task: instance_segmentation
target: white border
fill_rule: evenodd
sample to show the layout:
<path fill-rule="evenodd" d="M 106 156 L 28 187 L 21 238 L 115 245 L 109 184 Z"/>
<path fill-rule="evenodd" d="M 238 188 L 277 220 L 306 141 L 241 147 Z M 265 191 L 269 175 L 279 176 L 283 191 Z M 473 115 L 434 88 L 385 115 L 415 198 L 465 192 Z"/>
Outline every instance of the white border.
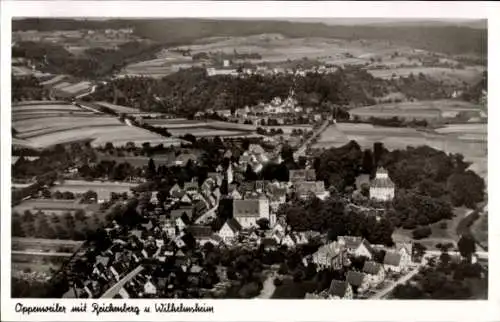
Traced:
<path fill-rule="evenodd" d="M 10 299 L 10 179 L 10 151 L 11 147 L 10 118 L 10 63 L 11 17 L 18 17 L 155 17 L 270 18 L 294 17 L 299 18 L 337 17 L 432 18 L 489 18 L 489 103 L 492 107 L 489 112 L 489 137 L 496 138 L 499 133 L 494 123 L 499 113 L 496 103 L 500 102 L 498 60 L 500 56 L 499 43 L 500 36 L 499 5 L 493 2 L 294 2 L 201 2 L 179 1 L 174 2 L 118 1 L 103 2 L 79 1 L 1 1 L 1 104 L 1 207 L 2 263 L 1 286 L 1 313 L 4 320 L 48 321 L 61 320 L 86 321 L 97 319 L 107 321 L 128 321 L 137 320 L 162 321 L 172 319 L 178 321 L 212 320 L 221 321 L 320 321 L 332 320 L 353 321 L 399 321 L 403 320 L 422 321 L 500 321 L 500 286 L 497 274 L 500 270 L 497 247 L 499 239 L 499 220 L 495 213 L 500 209 L 499 201 L 489 197 L 489 205 L 494 215 L 489 217 L 490 272 L 489 301 L 339 301 L 303 300 L 293 301 L 273 300 L 175 301 L 186 305 L 196 302 L 214 306 L 215 314 L 144 314 L 136 316 L 129 314 L 104 314 L 97 317 L 91 314 L 36 314 L 22 316 L 14 312 L 15 303 L 21 302 L 26 305 L 56 302 L 52 300 L 34 300 L 24 299 L 20 301 Z M 491 196 L 500 191 L 497 181 L 491 178 L 499 178 L 499 170 L 494 166 L 489 169 L 489 190 Z M 489 164 L 495 165 L 499 164 L 496 141 L 489 140 Z M 141 306 L 155 302 L 175 302 L 168 299 L 155 301 L 128 300 L 127 303 Z M 79 304 L 80 300 L 57 300 L 64 305 Z M 89 300 L 88 303 L 105 301 Z M 123 303 L 114 299 L 112 303 Z"/>

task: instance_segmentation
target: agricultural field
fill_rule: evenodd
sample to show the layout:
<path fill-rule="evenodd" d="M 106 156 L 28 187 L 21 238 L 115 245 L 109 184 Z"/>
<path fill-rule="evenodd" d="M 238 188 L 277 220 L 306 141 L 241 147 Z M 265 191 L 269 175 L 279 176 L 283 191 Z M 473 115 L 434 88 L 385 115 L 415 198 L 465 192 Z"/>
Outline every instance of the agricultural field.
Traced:
<path fill-rule="evenodd" d="M 72 180 L 66 180 L 60 184 L 57 184 L 53 187 L 51 189 L 52 192 L 59 190 L 60 191 L 69 191 L 75 194 L 82 194 L 90 190 L 95 191 L 97 194 L 99 200 L 109 200 L 111 192 L 118 193 L 131 193 L 130 188 L 136 186 L 136 184 L 124 182 L 96 181 Z"/>
<path fill-rule="evenodd" d="M 162 144 L 167 145 L 180 145 L 182 141 L 170 138 L 165 138 L 149 131 L 122 123 L 116 118 L 96 113 L 68 104 L 54 104 L 50 102 L 36 104 L 13 106 L 12 111 L 12 125 L 16 132 L 13 145 L 29 146 L 37 148 L 44 148 L 58 144 L 86 140 L 92 140 L 92 146 L 101 146 L 109 142 L 120 147 L 128 142 L 133 142 L 138 145 L 148 142 L 152 145 Z"/>
<path fill-rule="evenodd" d="M 95 204 L 81 204 L 74 200 L 64 200 L 42 199 L 29 199 L 12 208 L 12 212 L 16 212 L 22 214 L 27 210 L 28 210 L 34 213 L 40 211 L 41 211 L 47 214 L 52 214 L 61 215 L 67 212 L 73 213 L 78 210 L 82 210 L 86 212 L 89 217 L 99 209 Z M 54 190 L 67 191 L 67 189 L 63 190 L 59 189 Z"/>
<path fill-rule="evenodd" d="M 297 130 L 308 131 L 312 131 L 313 127 L 312 125 L 306 124 L 297 124 L 299 125 L 295 125 L 275 126 L 262 126 L 263 129 L 269 130 L 274 129 L 276 130 L 281 129 L 285 135 L 290 135 L 294 129 Z"/>
<path fill-rule="evenodd" d="M 253 125 L 226 122 L 214 121 L 202 121 L 182 119 L 149 119 L 144 121 L 152 126 L 166 128 L 173 136 L 182 136 L 190 133 L 196 137 L 208 137 L 212 136 L 229 137 L 235 137 L 252 136 L 257 128 Z"/>
<path fill-rule="evenodd" d="M 362 119 L 368 119 L 369 117 L 386 118 L 398 117 L 410 120 L 414 119 L 425 119 L 429 121 L 436 121 L 449 118 L 454 118 L 459 112 L 468 112 L 474 114 L 479 117 L 482 115 L 481 109 L 478 105 L 468 102 L 450 99 L 450 100 L 421 101 L 415 102 L 388 103 L 362 107 L 348 110 L 352 117 L 357 116 Z"/>
<path fill-rule="evenodd" d="M 417 67 L 412 67 L 380 69 L 372 69 L 368 71 L 376 78 L 390 79 L 394 77 L 408 77 L 411 73 L 416 77 L 421 73 L 425 75 L 448 84 L 460 85 L 464 82 L 470 84 L 475 84 L 481 79 L 483 71 L 486 70 L 481 66 L 468 66 L 463 69 L 448 68 L 442 67 L 426 67 L 421 66 Z"/>
<path fill-rule="evenodd" d="M 389 68 L 389 76 L 392 77 L 392 70 L 398 68 L 402 70 L 395 73 L 403 75 L 409 74 L 412 70 L 423 73 L 452 79 L 453 81 L 472 80 L 476 75 L 480 75 L 479 67 L 471 70 L 467 69 L 461 71 L 432 69 L 422 68 L 420 58 L 426 57 L 428 52 L 405 46 L 397 45 L 387 41 L 379 40 L 352 40 L 324 38 L 319 37 L 299 38 L 288 38 L 280 34 L 259 34 L 239 37 L 213 37 L 200 39 L 191 45 L 181 46 L 176 49 L 190 50 L 192 55 L 204 52 L 211 53 L 214 58 L 218 52 L 232 56 L 235 50 L 240 54 L 259 54 L 262 59 L 246 59 L 242 60 L 234 59 L 234 63 L 249 62 L 255 64 L 271 64 L 275 67 L 282 67 L 290 65 L 286 62 L 303 60 L 305 56 L 309 61 L 313 61 L 340 66 L 353 65 L 363 65 L 370 69 L 377 68 Z M 135 63 L 127 66 L 121 71 L 119 76 L 136 75 L 145 75 L 155 77 L 161 77 L 177 71 L 182 68 L 189 68 L 195 66 L 201 66 L 212 62 L 200 62 L 194 61 L 188 56 L 164 49 L 158 54 L 156 59 Z M 387 77 L 388 70 L 378 69 L 372 71 L 382 77 Z M 447 58 L 447 62 L 453 65 L 459 63 Z"/>
<path fill-rule="evenodd" d="M 363 148 L 373 148 L 374 142 L 383 142 L 386 148 L 390 150 L 397 149 L 404 149 L 408 146 L 415 146 L 426 145 L 436 149 L 445 151 L 447 153 L 460 153 L 464 155 L 466 161 L 472 162 L 470 168 L 487 181 L 487 124 L 478 124 L 450 125 L 435 131 L 421 131 L 411 128 L 399 128 L 376 126 L 370 124 L 338 123 L 329 127 L 320 137 L 314 148 L 325 148 L 341 146 L 354 139 Z M 461 130 L 453 132 L 453 129 L 458 129 L 461 125 Z"/>

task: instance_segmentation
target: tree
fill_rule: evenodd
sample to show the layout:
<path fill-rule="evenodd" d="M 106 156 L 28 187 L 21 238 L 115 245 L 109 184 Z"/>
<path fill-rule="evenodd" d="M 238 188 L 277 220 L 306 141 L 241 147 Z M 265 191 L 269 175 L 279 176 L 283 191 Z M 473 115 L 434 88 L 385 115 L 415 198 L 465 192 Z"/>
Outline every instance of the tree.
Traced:
<path fill-rule="evenodd" d="M 421 227 L 416 229 L 412 231 L 412 235 L 414 239 L 422 239 L 428 237 L 432 234 L 432 231 L 430 227 L 428 226 L 424 226 L 426 227 Z"/>
<path fill-rule="evenodd" d="M 153 179 L 156 175 L 156 168 L 154 160 L 151 158 L 150 157 L 148 164 L 147 172 L 146 173 L 146 177 L 149 179 Z"/>
<path fill-rule="evenodd" d="M 257 220 L 257 224 L 261 230 L 268 230 L 269 228 L 269 220 L 266 218 L 261 218 Z"/>
<path fill-rule="evenodd" d="M 460 252 L 461 256 L 465 258 L 470 262 L 473 254 L 475 253 L 476 249 L 475 241 L 473 237 L 472 236 L 467 234 L 468 235 L 463 235 L 460 239 L 457 244 L 459 252 Z"/>
<path fill-rule="evenodd" d="M 463 173 L 457 173 L 453 174 L 448 178 L 447 185 L 447 189 L 451 194 L 453 205 L 458 206 L 464 205 L 470 208 L 474 208 L 477 203 L 483 201 L 484 197 L 484 191 L 485 187 L 484 180 L 472 171 L 468 170 Z"/>
<path fill-rule="evenodd" d="M 81 222 L 85 221 L 86 217 L 86 214 L 84 210 L 82 209 L 78 209 L 77 211 L 76 209 L 74 216 L 76 220 Z"/>
<path fill-rule="evenodd" d="M 363 170 L 363 172 L 371 175 L 373 172 L 374 168 L 373 155 L 370 149 L 367 149 L 364 151 L 362 164 Z"/>

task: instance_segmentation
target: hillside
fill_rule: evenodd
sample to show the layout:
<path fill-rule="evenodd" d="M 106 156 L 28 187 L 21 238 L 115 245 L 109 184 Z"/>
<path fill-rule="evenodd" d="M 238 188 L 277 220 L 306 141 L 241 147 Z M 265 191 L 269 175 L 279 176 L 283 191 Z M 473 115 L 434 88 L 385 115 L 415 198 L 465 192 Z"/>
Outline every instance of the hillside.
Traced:
<path fill-rule="evenodd" d="M 407 45 L 417 48 L 450 54 L 469 54 L 484 55 L 487 51 L 487 30 L 451 25 L 440 26 L 436 25 L 415 26 L 411 25 L 406 26 L 368 25 L 351 26 L 345 25 L 329 25 L 322 23 L 307 23 L 284 21 L 244 20 L 237 21 L 225 20 L 180 19 L 132 20 L 81 20 L 59 19 L 26 19 L 13 21 L 13 31 L 28 30 L 41 30 L 45 31 L 56 30 L 93 29 L 120 28 L 134 28 L 135 35 L 163 43 L 167 45 L 188 44 L 200 38 L 227 36 L 244 36 L 267 33 L 279 33 L 290 38 L 305 37 L 318 37 L 348 39 L 380 39 Z"/>

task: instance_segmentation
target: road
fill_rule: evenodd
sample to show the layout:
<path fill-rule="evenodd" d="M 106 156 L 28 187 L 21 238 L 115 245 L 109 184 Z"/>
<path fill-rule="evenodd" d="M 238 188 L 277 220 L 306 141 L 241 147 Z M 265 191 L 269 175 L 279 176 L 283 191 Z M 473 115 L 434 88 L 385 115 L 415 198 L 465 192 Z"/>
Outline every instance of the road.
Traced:
<path fill-rule="evenodd" d="M 273 272 L 269 274 L 267 278 L 264 282 L 263 284 L 263 288 L 259 296 L 256 297 L 256 299 L 270 299 L 273 294 L 275 290 L 274 279 L 276 275 L 276 274 L 273 270 Z"/>
<path fill-rule="evenodd" d="M 330 125 L 330 121 L 326 120 L 313 134 L 310 138 L 305 141 L 293 154 L 294 159 L 296 160 L 301 156 L 305 156 L 305 153 L 310 143 L 324 131 L 325 131 L 328 126 Z"/>
<path fill-rule="evenodd" d="M 415 268 L 400 278 L 396 281 L 380 291 L 375 294 L 369 299 L 379 299 L 383 298 L 389 294 L 397 285 L 403 284 L 407 282 L 412 278 L 419 272 L 419 268 L 427 264 L 427 258 L 432 256 L 433 257 L 441 255 L 441 251 L 426 251 L 422 259 L 422 262 L 418 264 Z M 488 252 L 475 252 L 476 256 L 481 259 L 488 259 Z M 458 255 L 460 252 L 447 252 L 451 255 Z"/>
<path fill-rule="evenodd" d="M 125 276 L 105 292 L 101 297 L 102 298 L 112 298 L 123 288 L 125 284 L 131 280 L 144 269 L 144 267 L 140 265 L 132 271 Z"/>
<path fill-rule="evenodd" d="M 73 253 L 60 252 L 56 252 L 28 251 L 24 251 L 12 250 L 11 253 L 13 255 L 23 255 L 38 256 L 42 256 L 61 257 L 69 257 L 73 256 Z"/>
<path fill-rule="evenodd" d="M 370 299 L 380 299 L 386 296 L 398 285 L 406 283 L 408 281 L 416 275 L 419 271 L 421 264 L 418 265 L 418 266 L 405 275 L 400 278 L 396 281 L 380 291 L 375 294 L 374 296 L 370 297 Z"/>

